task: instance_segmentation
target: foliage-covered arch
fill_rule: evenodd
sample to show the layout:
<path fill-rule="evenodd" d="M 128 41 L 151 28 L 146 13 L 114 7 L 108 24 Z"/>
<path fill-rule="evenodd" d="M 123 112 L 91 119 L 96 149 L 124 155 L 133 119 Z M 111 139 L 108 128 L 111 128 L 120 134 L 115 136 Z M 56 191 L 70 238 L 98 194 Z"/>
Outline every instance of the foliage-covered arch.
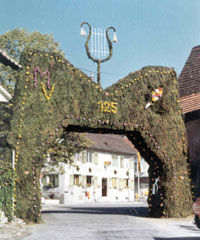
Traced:
<path fill-rule="evenodd" d="M 45 159 L 46 152 L 58 137 L 62 135 L 64 130 L 73 131 L 85 131 L 90 130 L 94 132 L 112 132 L 122 134 L 126 134 L 150 165 L 149 176 L 150 174 L 149 209 L 150 215 L 154 216 L 177 217 L 186 216 L 191 213 L 192 197 L 190 187 L 190 182 L 187 159 L 187 147 L 184 123 L 179 102 L 178 85 L 174 70 L 166 67 L 146 67 L 136 72 L 130 74 L 113 85 L 104 90 L 85 74 L 77 69 L 61 56 L 54 54 L 27 49 L 23 54 L 20 63 L 23 67 L 18 76 L 13 103 L 13 114 L 11 122 L 11 127 L 8 137 L 9 144 L 16 150 L 15 161 L 15 188 L 16 194 L 15 199 L 16 205 L 14 210 L 17 216 L 29 221 L 40 221 L 40 186 L 39 181 L 41 167 Z M 163 88 L 163 94 L 158 95 L 159 100 L 152 102 L 152 92 L 159 87 Z M 152 103 L 149 107 L 145 108 L 148 102 Z M 156 182 L 158 182 L 158 188 L 156 188 Z"/>

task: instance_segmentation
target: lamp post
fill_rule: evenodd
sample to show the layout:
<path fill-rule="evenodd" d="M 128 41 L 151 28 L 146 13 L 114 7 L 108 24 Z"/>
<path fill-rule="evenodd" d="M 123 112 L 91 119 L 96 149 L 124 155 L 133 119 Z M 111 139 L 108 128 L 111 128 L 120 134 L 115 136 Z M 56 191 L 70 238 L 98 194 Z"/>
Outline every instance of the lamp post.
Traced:
<path fill-rule="evenodd" d="M 91 36 L 93 34 L 91 25 L 90 24 L 86 22 L 82 22 L 81 27 L 80 35 L 82 36 L 86 36 L 86 33 L 83 27 L 83 25 L 87 25 L 89 28 L 89 32 L 88 36 L 86 40 L 85 47 L 88 58 L 92 60 L 93 62 L 97 63 L 97 82 L 100 86 L 100 64 L 109 60 L 112 56 L 112 42 L 109 37 L 108 32 L 111 28 L 112 29 L 114 33 L 113 38 L 113 42 L 117 42 L 117 40 L 116 29 L 113 27 L 112 26 L 107 28 L 105 32 L 106 37 L 108 44 L 109 50 L 109 54 L 106 58 L 102 59 L 96 58 L 91 55 L 88 44 Z M 101 42 L 101 35 L 104 35 L 100 33 L 94 33 L 99 37 L 97 42 Z M 95 39 L 95 50 L 96 48 L 96 37 Z M 99 45 L 100 49 L 102 48 Z M 105 48 L 105 45 L 104 46 Z"/>

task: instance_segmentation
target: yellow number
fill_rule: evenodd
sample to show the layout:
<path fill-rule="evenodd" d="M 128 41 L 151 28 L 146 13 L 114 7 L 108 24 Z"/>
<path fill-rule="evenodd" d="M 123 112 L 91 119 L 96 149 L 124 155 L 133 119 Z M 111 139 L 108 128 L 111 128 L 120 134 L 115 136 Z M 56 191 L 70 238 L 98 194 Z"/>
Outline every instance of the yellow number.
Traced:
<path fill-rule="evenodd" d="M 118 108 L 117 107 L 117 103 L 115 102 L 111 102 L 111 112 L 113 113 L 117 113 Z"/>
<path fill-rule="evenodd" d="M 105 112 L 111 112 L 110 107 L 110 103 L 106 101 L 104 103 L 104 108 L 105 106 L 104 111 Z"/>
<path fill-rule="evenodd" d="M 103 107 L 104 109 L 103 104 L 103 103 L 104 102 L 100 101 L 97 103 L 100 104 L 100 111 L 103 112 Z"/>
<path fill-rule="evenodd" d="M 102 112 L 106 112 L 111 113 L 111 112 L 115 114 L 115 112 L 116 114 L 118 110 L 117 105 L 119 103 L 113 102 L 112 102 L 104 101 L 106 102 L 100 101 L 99 100 L 98 105 L 100 105 L 100 111 Z"/>

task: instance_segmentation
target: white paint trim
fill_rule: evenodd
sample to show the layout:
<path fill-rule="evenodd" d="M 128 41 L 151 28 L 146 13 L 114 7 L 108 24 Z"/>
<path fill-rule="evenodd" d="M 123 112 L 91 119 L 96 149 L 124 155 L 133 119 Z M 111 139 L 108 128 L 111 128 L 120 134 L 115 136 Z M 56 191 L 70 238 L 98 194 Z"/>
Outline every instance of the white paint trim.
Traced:
<path fill-rule="evenodd" d="M 0 50 L 0 52 L 6 59 L 12 63 L 13 63 L 20 68 L 22 68 L 22 66 L 17 62 L 9 56 L 8 56 L 6 52 L 2 50 Z"/>
<path fill-rule="evenodd" d="M 1 85 L 0 88 L 0 102 L 8 102 L 12 97 Z M 2 98 L 1 96 L 2 94 Z"/>

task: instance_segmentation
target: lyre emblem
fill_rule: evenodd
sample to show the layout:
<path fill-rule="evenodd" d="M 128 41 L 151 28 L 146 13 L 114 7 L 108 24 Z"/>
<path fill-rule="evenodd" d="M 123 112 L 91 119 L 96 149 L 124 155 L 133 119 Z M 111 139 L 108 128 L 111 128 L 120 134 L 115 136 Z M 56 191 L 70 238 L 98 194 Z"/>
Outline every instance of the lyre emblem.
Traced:
<path fill-rule="evenodd" d="M 89 34 L 86 41 L 85 46 L 86 51 L 89 59 L 93 60 L 92 61 L 97 63 L 97 82 L 100 86 L 100 64 L 109 60 L 112 56 L 112 51 L 113 53 L 112 46 L 112 42 L 109 37 L 108 32 L 111 28 L 114 31 L 113 42 L 117 42 L 116 29 L 113 27 L 108 27 L 104 33 L 98 29 L 98 33 L 97 33 L 95 28 L 95 32 L 93 32 L 92 28 L 89 23 L 85 22 L 84 21 L 81 25 L 81 30 L 80 35 L 85 37 L 86 33 L 83 27 L 84 23 L 85 24 L 89 27 Z M 106 49 L 105 41 L 107 39 L 109 50 L 109 54 L 106 58 L 102 59 L 98 58 L 95 58 L 91 55 L 88 44 L 91 36 L 92 36 L 92 46 L 93 44 L 93 36 L 95 40 L 94 42 L 95 48 L 95 50 L 91 49 L 91 51 L 100 53 L 101 55 L 101 50 L 102 48 Z M 96 43 L 99 43 L 97 46 L 99 45 L 100 49 L 98 51 L 98 46 L 96 50 L 96 44 Z M 96 41 L 96 36 L 97 38 L 97 42 Z M 102 52 L 105 53 L 105 51 Z"/>

